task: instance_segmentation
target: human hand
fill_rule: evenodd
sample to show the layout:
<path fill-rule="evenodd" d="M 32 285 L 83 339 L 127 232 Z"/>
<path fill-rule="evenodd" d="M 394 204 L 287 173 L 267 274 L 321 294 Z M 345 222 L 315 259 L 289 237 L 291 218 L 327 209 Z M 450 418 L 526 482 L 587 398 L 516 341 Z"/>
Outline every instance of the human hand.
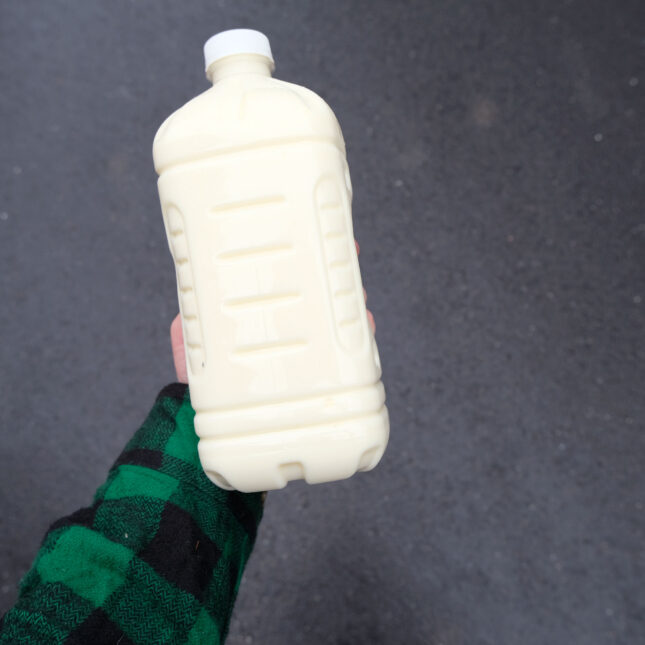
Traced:
<path fill-rule="evenodd" d="M 173 358 L 177 379 L 181 383 L 188 383 L 185 350 L 180 314 L 177 314 L 170 326 L 170 335 Z M 375 323 L 373 315 L 368 309 L 367 312 L 368 320 L 373 333 L 375 332 Z M 360 246 L 355 241 L 357 253 L 360 253 Z M 364 293 L 365 301 L 367 301 L 367 295 L 364 288 Z"/>

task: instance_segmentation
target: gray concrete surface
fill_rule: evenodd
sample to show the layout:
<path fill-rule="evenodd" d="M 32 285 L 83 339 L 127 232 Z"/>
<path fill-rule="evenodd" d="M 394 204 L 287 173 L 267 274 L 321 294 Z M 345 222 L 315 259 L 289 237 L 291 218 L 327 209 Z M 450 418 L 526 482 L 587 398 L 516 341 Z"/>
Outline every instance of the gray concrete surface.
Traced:
<path fill-rule="evenodd" d="M 155 1 L 0 2 L 0 325 L 0 521 L 0 609 L 6 610 L 49 522 L 87 503 L 117 453 L 147 413 L 157 391 L 173 378 L 167 335 L 176 308 L 173 271 L 162 228 L 150 151 L 153 135 L 165 115 L 205 88 L 200 45 L 215 30 L 252 25 L 271 36 L 279 77 L 310 86 L 332 104 L 345 131 L 355 191 L 355 232 L 362 246 L 361 267 L 376 321 L 392 423 L 391 446 L 378 470 L 342 483 L 310 487 L 298 484 L 269 496 L 256 550 L 245 575 L 228 643 L 265 645 L 393 643 L 447 645 L 633 644 L 645 641 L 645 452 L 644 401 L 645 224 L 644 205 L 645 14 L 643 2 L 384 1 L 183 2 Z"/>

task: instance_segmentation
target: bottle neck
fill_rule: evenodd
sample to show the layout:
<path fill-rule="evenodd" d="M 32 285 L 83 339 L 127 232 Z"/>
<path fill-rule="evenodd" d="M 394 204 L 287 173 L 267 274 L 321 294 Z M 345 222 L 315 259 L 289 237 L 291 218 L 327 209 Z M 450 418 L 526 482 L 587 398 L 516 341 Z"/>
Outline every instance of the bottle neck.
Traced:
<path fill-rule="evenodd" d="M 270 77 L 275 65 L 270 59 L 260 55 L 252 54 L 237 54 L 223 58 L 212 63 L 209 67 L 206 73 L 207 78 L 214 84 L 223 79 L 232 76 L 249 74 Z"/>

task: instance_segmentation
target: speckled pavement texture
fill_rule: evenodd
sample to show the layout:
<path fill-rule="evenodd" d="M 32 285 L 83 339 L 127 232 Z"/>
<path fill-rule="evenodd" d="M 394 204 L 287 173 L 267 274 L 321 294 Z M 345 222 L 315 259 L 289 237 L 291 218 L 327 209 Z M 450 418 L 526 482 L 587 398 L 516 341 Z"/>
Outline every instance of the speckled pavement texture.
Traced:
<path fill-rule="evenodd" d="M 269 497 L 255 552 L 245 575 L 227 644 L 609 645 L 645 643 L 645 198 L 645 3 L 580 0 L 566 2 L 290 0 L 274 3 L 135 1 L 23 1 L 0 3 L 0 331 L 0 610 L 6 610 L 49 522 L 88 502 L 113 460 L 147 413 L 158 390 L 173 378 L 167 329 L 176 311 L 174 274 L 163 231 L 151 158 L 152 137 L 165 116 L 204 88 L 201 43 L 215 31 L 238 26 L 258 27 L 270 36 L 280 78 L 309 86 L 332 104 L 344 130 L 355 192 L 354 215 L 364 281 L 375 317 L 393 430 L 389 450 L 377 470 L 341 483 L 316 486 L 293 484 Z"/>

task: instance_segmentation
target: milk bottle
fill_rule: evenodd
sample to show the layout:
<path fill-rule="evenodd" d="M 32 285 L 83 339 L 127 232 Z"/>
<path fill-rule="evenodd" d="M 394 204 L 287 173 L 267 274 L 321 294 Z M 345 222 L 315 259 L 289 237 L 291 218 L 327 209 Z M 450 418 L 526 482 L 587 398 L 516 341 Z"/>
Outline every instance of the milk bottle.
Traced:
<path fill-rule="evenodd" d="M 281 488 L 294 478 L 316 483 L 341 479 L 374 468 L 385 450 L 389 429 L 379 357 L 366 314 L 351 218 L 352 192 L 343 139 L 337 120 L 328 105 L 311 90 L 272 78 L 274 64 L 267 37 L 254 30 L 232 30 L 215 35 L 205 44 L 206 75 L 214 85 L 168 117 L 155 136 L 153 153 L 161 205 L 169 246 L 175 265 L 190 388 L 201 463 L 208 477 L 220 487 L 248 492 Z"/>

